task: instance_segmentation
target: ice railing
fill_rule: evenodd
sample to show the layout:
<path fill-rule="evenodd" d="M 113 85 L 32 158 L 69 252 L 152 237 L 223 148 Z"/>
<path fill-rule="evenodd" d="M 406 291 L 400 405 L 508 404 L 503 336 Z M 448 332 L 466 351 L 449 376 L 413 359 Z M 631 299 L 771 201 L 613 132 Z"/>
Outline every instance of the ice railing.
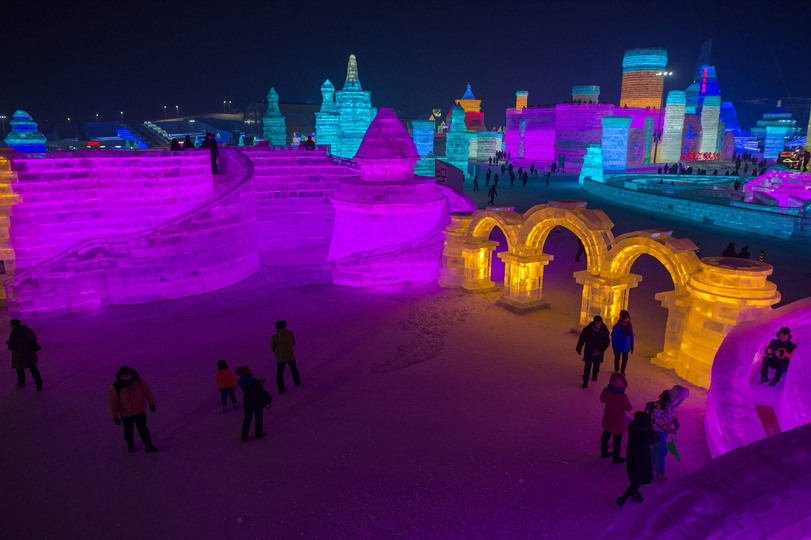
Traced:
<path fill-rule="evenodd" d="M 129 233 L 112 237 L 108 235 L 91 238 L 78 243 L 20 272 L 16 275 L 3 283 L 9 302 L 9 307 L 13 303 L 14 289 L 30 279 L 37 277 L 45 270 L 57 262 L 73 255 L 77 255 L 95 248 L 127 244 L 131 242 L 153 236 L 191 219 L 212 208 L 242 187 L 253 177 L 254 168 L 252 162 L 244 155 L 236 149 L 222 148 L 220 155 L 227 163 L 225 169 L 230 165 L 238 169 L 234 175 L 230 175 L 232 180 L 225 189 L 216 194 L 210 199 L 158 225 Z"/>

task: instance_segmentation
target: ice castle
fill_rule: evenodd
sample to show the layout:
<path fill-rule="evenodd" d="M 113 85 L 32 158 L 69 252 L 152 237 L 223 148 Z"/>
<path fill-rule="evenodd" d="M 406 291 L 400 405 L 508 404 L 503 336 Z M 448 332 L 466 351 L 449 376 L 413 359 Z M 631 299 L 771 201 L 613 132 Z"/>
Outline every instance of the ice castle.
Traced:
<path fill-rule="evenodd" d="M 38 131 L 38 125 L 27 112 L 22 110 L 17 110 L 13 115 L 13 119 L 10 123 L 12 127 L 12 131 L 5 139 L 5 143 L 10 147 L 24 153 L 45 152 L 46 137 Z"/>
<path fill-rule="evenodd" d="M 267 96 L 268 102 L 268 107 L 263 119 L 263 135 L 265 140 L 270 142 L 271 145 L 287 145 L 286 124 L 285 118 L 281 113 L 279 107 L 279 96 L 275 89 L 271 88 Z"/>
<path fill-rule="evenodd" d="M 353 158 L 357 152 L 366 131 L 377 113 L 377 109 L 371 106 L 370 92 L 362 89 L 358 76 L 357 62 L 355 55 L 350 55 L 347 70 L 347 75 L 343 90 L 336 92 L 331 82 L 327 79 L 321 88 L 322 96 L 322 105 L 320 112 L 316 113 L 316 136 L 319 144 L 330 145 L 332 154 L 344 158 Z"/>

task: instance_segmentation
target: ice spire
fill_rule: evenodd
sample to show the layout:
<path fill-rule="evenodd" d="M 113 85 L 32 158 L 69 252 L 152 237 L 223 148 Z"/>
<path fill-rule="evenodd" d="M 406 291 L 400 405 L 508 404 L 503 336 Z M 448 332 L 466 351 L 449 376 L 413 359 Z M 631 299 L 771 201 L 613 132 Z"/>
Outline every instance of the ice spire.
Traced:
<path fill-rule="evenodd" d="M 344 88 L 346 89 L 350 88 L 355 89 L 361 89 L 361 87 L 358 76 L 358 71 L 356 58 L 354 54 L 351 54 L 349 58 L 347 69 L 347 75 Z"/>

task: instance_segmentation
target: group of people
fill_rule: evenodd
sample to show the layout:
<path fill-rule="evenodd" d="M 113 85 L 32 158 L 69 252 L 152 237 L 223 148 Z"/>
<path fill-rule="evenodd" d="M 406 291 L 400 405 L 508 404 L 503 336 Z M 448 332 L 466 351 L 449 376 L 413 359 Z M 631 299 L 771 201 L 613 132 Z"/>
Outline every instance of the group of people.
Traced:
<path fill-rule="evenodd" d="M 205 138 L 200 144 L 199 148 L 209 149 L 211 156 L 211 165 L 213 174 L 218 174 L 218 166 L 217 161 L 219 154 L 219 147 L 216 138 L 213 133 L 207 132 Z M 182 145 L 177 138 L 172 139 L 170 146 L 170 151 L 178 151 L 191 150 L 195 149 L 194 141 L 191 139 L 190 135 L 186 135 L 184 142 Z"/>
<path fill-rule="evenodd" d="M 722 252 L 722 257 L 734 258 L 738 258 L 749 259 L 751 255 L 748 245 L 742 247 L 740 251 L 736 251 L 735 243 L 730 242 L 726 248 Z M 764 259 L 760 259 L 761 261 Z"/>

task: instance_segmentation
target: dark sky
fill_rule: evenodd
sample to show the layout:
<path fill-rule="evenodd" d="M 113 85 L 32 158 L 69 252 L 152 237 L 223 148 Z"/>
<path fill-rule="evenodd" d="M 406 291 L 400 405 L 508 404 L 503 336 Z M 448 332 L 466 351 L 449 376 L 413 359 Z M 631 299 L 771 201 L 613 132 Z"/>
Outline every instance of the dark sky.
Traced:
<path fill-rule="evenodd" d="M 412 1 L 218 1 L 67 1 L 57 4 L 30 0 L 10 2 L 3 8 L 0 115 L 24 108 L 37 120 L 54 120 L 68 116 L 88 121 L 98 112 L 103 120 L 113 120 L 122 109 L 128 119 L 159 119 L 165 106 L 180 105 L 181 115 L 222 111 L 222 99 L 232 100 L 238 110 L 275 86 L 283 102 L 320 102 L 319 87 L 327 77 L 339 88 L 343 85 L 348 54 L 357 55 L 361 82 L 377 107 L 402 108 L 407 115 L 426 118 L 434 106 L 446 111 L 470 81 L 477 98 L 482 100 L 487 126 L 501 125 L 518 89 L 528 90 L 530 105 L 566 101 L 574 84 L 601 85 L 601 102 L 619 102 L 622 52 L 628 48 L 656 46 L 669 50 L 669 66 L 676 74 L 669 89 L 683 89 L 690 83 L 701 42 L 713 38 L 712 64 L 716 65 L 723 100 L 733 100 L 745 127 L 773 107 L 777 98 L 811 97 L 811 71 L 806 67 L 811 50 L 806 14 L 794 12 L 787 3 L 713 0 L 706 2 L 633 1 L 500 2 Z"/>

